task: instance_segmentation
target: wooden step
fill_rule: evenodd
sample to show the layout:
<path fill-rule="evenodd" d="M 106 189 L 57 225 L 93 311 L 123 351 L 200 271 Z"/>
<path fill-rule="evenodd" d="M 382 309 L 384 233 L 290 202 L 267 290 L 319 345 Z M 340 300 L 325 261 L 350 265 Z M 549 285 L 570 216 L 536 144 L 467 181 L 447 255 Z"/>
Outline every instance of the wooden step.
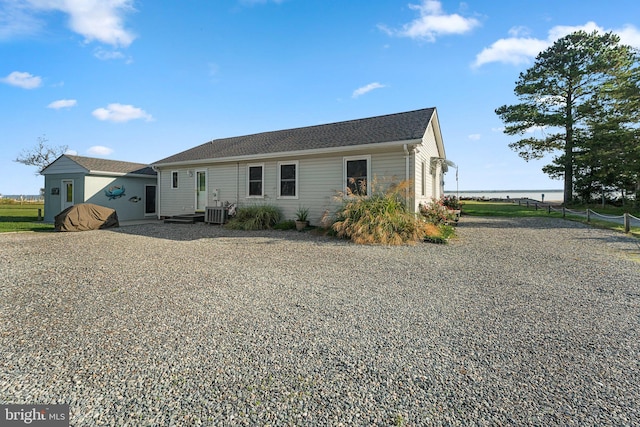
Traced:
<path fill-rule="evenodd" d="M 164 223 L 174 223 L 189 224 L 193 224 L 195 223 L 194 219 L 184 218 L 177 218 L 173 217 L 175 218 L 168 218 L 164 220 Z"/>

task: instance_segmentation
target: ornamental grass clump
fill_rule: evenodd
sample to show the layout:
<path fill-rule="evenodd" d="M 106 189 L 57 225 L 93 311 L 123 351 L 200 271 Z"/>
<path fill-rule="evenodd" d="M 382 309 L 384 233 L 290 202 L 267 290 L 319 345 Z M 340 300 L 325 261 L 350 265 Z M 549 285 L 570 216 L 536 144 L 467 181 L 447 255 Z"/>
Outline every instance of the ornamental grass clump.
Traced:
<path fill-rule="evenodd" d="M 347 238 L 358 244 L 379 244 L 390 245 L 413 244 L 424 241 L 427 236 L 439 234 L 437 226 L 427 223 L 407 210 L 405 200 L 409 196 L 412 183 L 409 179 L 396 184 L 389 185 L 385 191 L 377 191 L 375 182 L 371 184 L 371 195 L 367 195 L 366 182 L 361 182 L 362 187 L 358 194 L 354 194 L 348 188 L 346 193 L 339 193 L 337 197 L 342 200 L 342 204 L 331 227 L 338 237 Z"/>
<path fill-rule="evenodd" d="M 235 217 L 228 222 L 225 227 L 230 229 L 245 230 L 254 230 L 271 229 L 281 220 L 281 212 L 277 207 L 270 205 L 254 205 L 256 206 L 251 206 L 239 208 Z"/>

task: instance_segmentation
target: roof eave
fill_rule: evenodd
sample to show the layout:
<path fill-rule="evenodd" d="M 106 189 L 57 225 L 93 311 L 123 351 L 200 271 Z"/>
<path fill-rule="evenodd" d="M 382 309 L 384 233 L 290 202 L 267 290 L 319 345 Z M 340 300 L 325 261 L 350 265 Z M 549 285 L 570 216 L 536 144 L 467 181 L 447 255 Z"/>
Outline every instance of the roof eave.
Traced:
<path fill-rule="evenodd" d="M 421 138 L 407 140 L 393 141 L 380 143 L 362 144 L 347 146 L 333 147 L 317 149 L 297 150 L 291 151 L 237 156 L 180 161 L 176 162 L 154 163 L 151 166 L 160 168 L 172 166 L 170 167 L 192 165 L 248 161 L 259 159 L 269 159 L 282 157 L 305 156 L 353 151 L 363 151 L 388 147 L 410 145 L 419 145 L 422 141 Z"/>
<path fill-rule="evenodd" d="M 154 179 L 155 175 L 143 174 L 138 174 L 126 172 L 115 172 L 103 171 L 91 170 L 87 173 L 90 175 L 112 176 L 116 176 L 121 177 L 119 176 L 138 177 L 150 177 Z"/>

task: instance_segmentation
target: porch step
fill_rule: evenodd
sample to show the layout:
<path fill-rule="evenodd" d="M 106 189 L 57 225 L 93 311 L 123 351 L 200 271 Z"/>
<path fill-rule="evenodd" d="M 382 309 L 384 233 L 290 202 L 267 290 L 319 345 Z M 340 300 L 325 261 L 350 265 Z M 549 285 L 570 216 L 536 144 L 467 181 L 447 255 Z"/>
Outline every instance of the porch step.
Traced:
<path fill-rule="evenodd" d="M 192 224 L 196 222 L 204 222 L 204 213 L 197 213 L 193 214 L 186 214 L 173 216 L 168 218 L 164 219 L 164 223 L 175 223 L 188 224 Z"/>

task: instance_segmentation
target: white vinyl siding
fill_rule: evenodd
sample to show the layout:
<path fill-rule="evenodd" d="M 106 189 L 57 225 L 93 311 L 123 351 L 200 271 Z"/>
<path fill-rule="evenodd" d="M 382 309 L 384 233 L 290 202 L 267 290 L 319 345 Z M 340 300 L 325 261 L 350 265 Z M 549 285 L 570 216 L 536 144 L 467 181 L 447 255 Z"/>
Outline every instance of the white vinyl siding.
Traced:
<path fill-rule="evenodd" d="M 356 151 L 341 153 L 269 160 L 262 162 L 236 162 L 207 164 L 207 174 L 210 193 L 214 189 L 218 190 L 218 199 L 220 203 L 228 202 L 237 203 L 239 207 L 263 203 L 277 206 L 285 219 L 294 219 L 296 210 L 302 206 L 310 209 L 309 221 L 314 225 L 318 225 L 324 213 L 334 214 L 340 203 L 336 196 L 345 190 L 346 179 L 344 175 L 345 158 L 367 159 L 369 182 L 378 181 L 377 187 L 381 188 L 393 182 L 399 182 L 406 179 L 406 155 L 401 147 L 395 147 L 391 150 L 379 151 L 362 155 Z M 160 172 L 160 185 L 159 189 L 162 193 L 160 199 L 159 215 L 168 216 L 194 212 L 193 186 L 188 189 L 182 184 L 178 190 L 171 190 L 171 172 L 168 168 Z M 279 197 L 279 165 L 296 163 L 297 198 Z M 262 197 L 248 197 L 248 165 L 262 165 L 263 182 Z M 199 167 L 186 167 L 178 171 L 180 180 L 187 179 L 189 170 L 202 169 Z"/>
<path fill-rule="evenodd" d="M 192 184 L 189 189 L 185 184 L 176 188 L 172 188 L 173 180 L 173 176 L 174 172 L 178 174 L 178 180 L 184 182 L 189 182 L 193 183 L 193 178 L 189 178 L 189 169 L 183 169 L 179 170 L 159 170 L 159 180 L 160 186 L 158 191 L 161 192 L 159 211 L 159 216 L 169 216 L 190 213 L 195 213 L 194 198 L 194 192 L 195 188 Z"/>

